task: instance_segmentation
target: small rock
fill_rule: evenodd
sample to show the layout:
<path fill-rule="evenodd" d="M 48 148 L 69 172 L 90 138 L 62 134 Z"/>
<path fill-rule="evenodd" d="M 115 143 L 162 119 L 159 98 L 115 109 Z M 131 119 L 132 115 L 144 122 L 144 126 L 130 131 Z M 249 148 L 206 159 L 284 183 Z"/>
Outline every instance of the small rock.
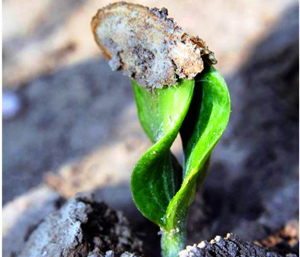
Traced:
<path fill-rule="evenodd" d="M 3 119 L 6 120 L 16 117 L 20 112 L 22 107 L 22 102 L 20 98 L 16 93 L 12 92 L 3 92 L 2 99 L 2 111 Z"/>

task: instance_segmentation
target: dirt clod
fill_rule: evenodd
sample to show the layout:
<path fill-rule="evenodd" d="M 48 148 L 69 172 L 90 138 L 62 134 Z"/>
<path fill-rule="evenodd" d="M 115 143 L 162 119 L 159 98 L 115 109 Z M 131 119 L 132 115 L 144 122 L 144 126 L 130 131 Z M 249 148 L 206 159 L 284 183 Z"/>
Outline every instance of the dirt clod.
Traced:
<path fill-rule="evenodd" d="M 248 242 L 242 240 L 233 234 L 226 234 L 228 235 L 224 238 L 217 236 L 209 242 L 203 241 L 197 245 L 195 244 L 192 246 L 187 246 L 185 250 L 184 250 L 179 253 L 179 257 L 213 257 L 211 256 L 217 257 L 230 256 L 234 257 L 241 256 L 264 257 L 266 256 L 271 257 L 282 257 L 282 255 L 277 254 L 277 253 L 267 249 Z M 284 256 L 293 257 L 298 257 L 294 254 L 288 254 Z"/>
<path fill-rule="evenodd" d="M 19 257 L 34 257 L 38 256 L 65 257 L 85 256 L 92 257 L 118 257 L 122 255 L 126 252 L 132 252 L 132 257 L 135 254 L 142 256 L 142 242 L 134 236 L 129 228 L 128 222 L 121 212 L 118 212 L 111 209 L 103 202 L 94 202 L 92 195 L 77 194 L 74 198 L 70 199 L 61 209 L 50 214 L 31 234 L 26 244 Z"/>

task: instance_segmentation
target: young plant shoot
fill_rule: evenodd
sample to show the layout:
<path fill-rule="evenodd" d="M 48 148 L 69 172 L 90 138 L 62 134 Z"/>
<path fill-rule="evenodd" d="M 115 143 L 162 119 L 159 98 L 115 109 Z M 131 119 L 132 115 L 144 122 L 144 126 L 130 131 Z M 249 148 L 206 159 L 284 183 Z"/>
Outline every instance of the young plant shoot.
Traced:
<path fill-rule="evenodd" d="M 124 70 L 125 74 L 131 78 L 140 121 L 143 128 L 153 145 L 138 161 L 133 171 L 131 179 L 131 186 L 132 194 L 135 204 L 142 214 L 161 228 L 162 256 L 167 257 L 175 257 L 185 246 L 187 216 L 189 207 L 195 198 L 195 193 L 206 177 L 208 169 L 210 154 L 222 135 L 228 123 L 230 112 L 230 97 L 225 81 L 212 65 L 216 63 L 214 55 L 200 38 L 190 36 L 169 17 L 166 9 L 150 9 L 141 5 L 119 2 L 100 9 L 92 20 L 92 30 L 97 43 L 107 58 L 113 70 Z M 184 155 L 183 168 L 178 162 L 170 150 L 173 143 L 179 133 L 181 137 Z"/>

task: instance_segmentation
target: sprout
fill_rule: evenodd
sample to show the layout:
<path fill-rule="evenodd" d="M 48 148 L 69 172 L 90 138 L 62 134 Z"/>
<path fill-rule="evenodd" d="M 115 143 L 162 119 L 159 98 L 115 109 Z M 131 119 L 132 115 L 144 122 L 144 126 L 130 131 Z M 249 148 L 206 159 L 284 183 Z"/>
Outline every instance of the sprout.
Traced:
<path fill-rule="evenodd" d="M 167 17 L 167 10 L 150 9 L 142 6 L 120 2 L 108 6 L 98 11 L 92 22 L 92 28 L 96 42 L 109 60 L 109 64 L 114 70 L 123 69 L 126 75 L 131 77 L 140 121 L 143 128 L 153 145 L 138 161 L 132 173 L 131 182 L 132 196 L 137 207 L 143 215 L 160 227 L 162 232 L 162 253 L 164 257 L 175 257 L 185 247 L 187 214 L 190 205 L 193 201 L 197 190 L 204 180 L 208 170 L 210 154 L 222 135 L 228 123 L 230 111 L 230 99 L 227 87 L 223 78 L 211 65 L 217 63 L 213 53 L 208 48 L 203 40 L 190 36 L 171 19 Z M 178 162 L 169 149 L 179 133 L 182 139 L 184 158 L 183 168 Z"/>

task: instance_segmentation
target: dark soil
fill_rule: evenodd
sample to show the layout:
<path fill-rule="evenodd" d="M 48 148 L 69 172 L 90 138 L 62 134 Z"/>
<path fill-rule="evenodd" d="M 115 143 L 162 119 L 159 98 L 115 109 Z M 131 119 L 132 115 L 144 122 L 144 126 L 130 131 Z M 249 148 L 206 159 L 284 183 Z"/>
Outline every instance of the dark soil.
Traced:
<path fill-rule="evenodd" d="M 207 241 L 203 241 L 197 245 L 189 246 L 184 250 L 180 252 L 179 257 L 240 257 L 238 256 L 247 257 L 279 257 L 284 256 L 279 254 L 270 249 L 264 248 L 259 246 L 242 240 L 233 234 L 228 234 L 225 238 L 218 236 L 213 239 L 209 242 Z M 296 255 L 287 253 L 289 254 L 283 255 L 289 257 L 297 257 Z"/>
<path fill-rule="evenodd" d="M 49 256 L 54 257 L 72 257 L 87 256 L 91 257 L 110 256 L 114 256 L 118 257 L 129 251 L 133 254 L 143 255 L 142 248 L 142 242 L 134 236 L 129 227 L 128 221 L 122 214 L 111 209 L 104 202 L 95 202 L 90 195 L 79 194 L 70 200 L 58 210 L 47 216 L 29 236 L 23 249 L 18 256 L 23 257 Z"/>
<path fill-rule="evenodd" d="M 10 201 L 16 196 L 22 194 L 41 183 L 46 172 L 55 171 L 62 165 L 79 158 L 108 142 L 117 126 L 118 117 L 122 114 L 122 110 L 133 100 L 133 94 L 129 80 L 120 73 L 112 73 L 106 62 L 96 60 L 91 61 L 72 67 L 63 69 L 53 74 L 41 77 L 21 87 L 17 92 L 24 103 L 22 113 L 16 119 L 4 121 L 3 132 L 3 203 Z"/>
<path fill-rule="evenodd" d="M 127 220 L 122 214 L 111 209 L 104 202 L 96 202 L 90 194 L 77 194 L 75 197 L 70 199 L 57 210 L 50 214 L 39 224 L 35 227 L 28 230 L 28 234 L 25 240 L 25 245 L 22 247 L 21 254 L 16 251 L 11 255 L 16 255 L 20 257 L 48 256 L 55 257 L 115 257 L 132 257 L 144 256 L 142 249 L 142 243 L 131 231 Z M 280 249 L 281 255 L 275 247 L 269 249 L 243 240 L 232 234 L 227 234 L 226 238 L 217 236 L 209 242 L 205 240 L 197 245 L 188 246 L 179 253 L 179 257 L 236 257 L 240 256 L 263 257 L 298 257 L 294 254 L 290 254 L 288 247 L 284 253 L 284 249 Z"/>

